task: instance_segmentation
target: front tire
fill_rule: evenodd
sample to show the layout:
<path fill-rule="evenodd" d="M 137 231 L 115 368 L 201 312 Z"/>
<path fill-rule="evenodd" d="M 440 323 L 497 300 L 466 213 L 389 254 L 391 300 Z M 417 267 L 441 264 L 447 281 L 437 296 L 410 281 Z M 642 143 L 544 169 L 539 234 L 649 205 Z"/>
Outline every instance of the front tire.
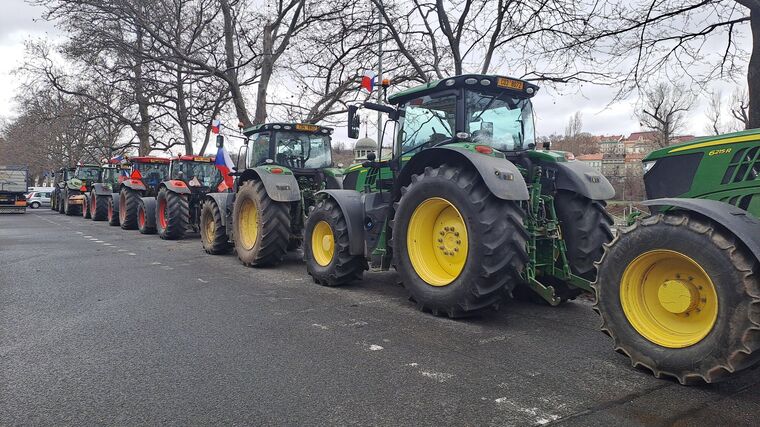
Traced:
<path fill-rule="evenodd" d="M 289 203 L 275 202 L 269 197 L 262 183 L 254 179 L 243 183 L 239 188 L 233 208 L 234 242 L 238 257 L 244 265 L 257 267 L 274 265 L 280 262 L 286 254 L 290 233 L 290 224 Z"/>
<path fill-rule="evenodd" d="M 102 196 L 98 197 L 96 193 L 93 191 L 90 198 L 90 203 L 91 217 L 93 221 L 103 221 L 108 219 L 108 198 Z"/>
<path fill-rule="evenodd" d="M 337 286 L 349 283 L 357 280 L 361 280 L 363 273 L 367 268 L 365 259 L 361 256 L 350 254 L 348 229 L 344 215 L 337 203 L 331 199 L 317 201 L 314 209 L 310 214 L 305 225 L 304 236 L 304 259 L 308 273 L 316 283 L 326 286 Z"/>
<path fill-rule="evenodd" d="M 148 235 L 152 234 L 156 234 L 155 209 L 155 205 L 151 200 L 151 207 L 146 202 L 145 198 L 139 198 L 138 201 L 137 215 L 138 231 L 142 234 Z"/>
<path fill-rule="evenodd" d="M 70 216 L 80 215 L 80 211 L 77 209 L 82 207 L 80 206 L 82 205 L 74 205 L 69 202 L 69 198 L 70 196 L 67 191 L 64 195 L 64 211 L 65 215 Z"/>
<path fill-rule="evenodd" d="M 520 276 L 528 260 L 526 245 L 528 235 L 523 225 L 523 211 L 516 202 L 503 200 L 493 195 L 475 170 L 446 164 L 436 168 L 427 167 L 422 175 L 412 175 L 411 184 L 403 190 L 394 221 L 393 232 L 393 248 L 396 267 L 412 299 L 421 310 L 456 317 L 466 316 L 497 305 L 521 281 Z"/>
<path fill-rule="evenodd" d="M 222 214 L 216 202 L 209 200 L 202 203 L 200 218 L 200 231 L 202 244 L 205 252 L 214 255 L 227 253 L 231 250 L 232 245 L 229 241 L 225 227 L 222 222 Z"/>
<path fill-rule="evenodd" d="M 758 262 L 734 235 L 717 224 L 694 214 L 673 213 L 648 217 L 623 230 L 606 250 L 600 263 L 597 280 L 593 285 L 598 297 L 594 307 L 602 319 L 602 330 L 613 338 L 615 349 L 629 357 L 633 366 L 646 368 L 659 378 L 665 376 L 673 377 L 683 384 L 720 381 L 760 361 L 760 283 L 757 276 Z"/>
<path fill-rule="evenodd" d="M 89 201 L 85 194 L 85 196 L 83 199 L 83 203 L 81 206 L 81 213 L 83 218 L 86 219 L 91 219 L 90 211 L 89 206 Z"/>
<path fill-rule="evenodd" d="M 138 201 L 140 197 L 139 193 L 129 188 L 122 188 L 119 194 L 119 222 L 122 229 L 127 230 L 134 230 L 138 228 L 138 219 L 137 217 Z"/>
<path fill-rule="evenodd" d="M 107 197 L 107 220 L 109 225 L 114 226 L 119 226 L 120 224 L 119 220 L 118 209 L 116 209 L 116 202 L 112 196 Z"/>
<path fill-rule="evenodd" d="M 183 195 L 169 190 L 165 187 L 162 187 L 157 196 L 157 222 L 158 234 L 162 239 L 173 240 L 182 239 L 185 235 L 188 226 L 190 213 L 187 195 Z"/>

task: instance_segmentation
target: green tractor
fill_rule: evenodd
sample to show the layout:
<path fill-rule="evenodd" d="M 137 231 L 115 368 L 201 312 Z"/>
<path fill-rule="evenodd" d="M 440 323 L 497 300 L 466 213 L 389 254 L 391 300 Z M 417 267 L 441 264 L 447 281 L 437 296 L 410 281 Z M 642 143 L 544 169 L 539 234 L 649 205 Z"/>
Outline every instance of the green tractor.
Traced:
<path fill-rule="evenodd" d="M 59 209 L 59 212 L 68 215 L 78 215 L 87 212 L 84 208 L 86 195 L 90 190 L 93 184 L 100 180 L 101 167 L 98 165 L 81 164 L 74 168 L 69 168 L 64 174 L 66 180 L 58 184 L 59 190 L 58 194 L 59 196 L 56 205 Z"/>
<path fill-rule="evenodd" d="M 200 226 L 201 238 L 205 251 L 211 254 L 226 253 L 234 246 L 241 262 L 247 266 L 270 266 L 279 263 L 288 251 L 298 248 L 303 240 L 304 221 L 315 202 L 315 194 L 324 189 L 341 189 L 342 171 L 333 167 L 331 153 L 331 129 L 309 124 L 269 123 L 252 127 L 244 130 L 246 151 L 245 159 L 246 169 L 232 173 L 236 177 L 233 193 L 210 193 L 205 196 L 200 215 Z M 219 137 L 218 145 L 223 144 L 223 138 Z"/>
<path fill-rule="evenodd" d="M 66 181 L 68 181 L 76 168 L 65 167 L 57 170 L 54 174 L 54 180 L 53 185 L 54 189 L 51 195 L 51 209 L 60 213 L 64 213 L 62 209 L 63 205 L 62 196 Z"/>
<path fill-rule="evenodd" d="M 548 146 L 536 151 L 532 99 L 539 87 L 524 81 L 500 76 L 462 75 L 428 83 L 388 97 L 389 105 L 365 102 L 363 107 L 387 113 L 396 128 L 392 158 L 378 159 L 371 154 L 366 162 L 347 168 L 341 190 L 325 190 L 316 194 L 318 200 L 306 223 L 304 253 L 307 270 L 316 283 L 328 286 L 342 285 L 362 277 L 364 269 L 387 270 L 393 265 L 417 307 L 439 316 L 462 317 L 497 305 L 515 292 L 532 293 L 553 306 L 576 296 L 583 290 L 590 291 L 595 275 L 594 262 L 601 257 L 604 244 L 612 240 L 611 219 L 603 206 L 615 193 L 610 183 L 598 172 L 574 158 L 571 153 L 550 150 Z M 349 137 L 358 137 L 357 106 L 349 107 Z"/>
<path fill-rule="evenodd" d="M 685 384 L 719 381 L 760 362 L 760 183 L 760 129 L 714 137 L 703 138 L 653 151 L 643 161 L 645 186 L 651 215 L 639 218 L 621 230 L 604 252 L 594 287 L 598 296 L 595 306 L 603 321 L 602 330 L 612 337 L 617 351 L 629 357 L 633 366 L 648 369 L 657 377 L 672 377 Z"/>
<path fill-rule="evenodd" d="M 93 184 L 91 189 L 85 201 L 85 205 L 89 212 L 89 216 L 84 216 L 95 221 L 117 221 L 114 225 L 118 225 L 118 211 L 113 215 L 113 204 L 109 202 L 113 195 L 114 190 L 119 188 L 119 177 L 125 177 L 128 172 L 129 165 L 116 159 L 111 159 L 101 166 L 101 176 L 99 181 Z M 109 215 L 109 206 L 111 206 L 111 215 Z"/>

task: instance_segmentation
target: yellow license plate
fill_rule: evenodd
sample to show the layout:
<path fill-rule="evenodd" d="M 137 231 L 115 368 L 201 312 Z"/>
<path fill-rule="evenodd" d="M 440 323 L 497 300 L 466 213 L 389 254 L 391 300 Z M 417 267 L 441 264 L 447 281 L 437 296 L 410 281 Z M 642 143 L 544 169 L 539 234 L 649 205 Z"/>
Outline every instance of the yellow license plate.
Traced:
<path fill-rule="evenodd" d="M 296 124 L 296 130 L 313 132 L 317 131 L 318 127 L 314 125 L 306 124 Z"/>
<path fill-rule="evenodd" d="M 498 86 L 516 90 L 524 90 L 524 82 L 516 80 L 504 78 L 498 78 L 497 83 Z"/>

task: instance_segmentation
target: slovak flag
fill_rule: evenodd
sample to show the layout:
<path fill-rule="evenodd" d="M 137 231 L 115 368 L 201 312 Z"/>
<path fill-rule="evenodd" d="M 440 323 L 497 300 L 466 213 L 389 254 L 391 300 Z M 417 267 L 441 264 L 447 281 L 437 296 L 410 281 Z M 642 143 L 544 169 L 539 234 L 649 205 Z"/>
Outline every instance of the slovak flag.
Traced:
<path fill-rule="evenodd" d="M 365 70 L 361 83 L 361 87 L 365 89 L 371 93 L 375 84 L 376 74 L 373 70 Z"/>
<path fill-rule="evenodd" d="M 211 129 L 212 133 L 217 134 L 219 134 L 221 125 L 221 121 L 217 116 L 216 118 L 212 120 L 211 127 Z"/>
<path fill-rule="evenodd" d="M 233 177 L 229 176 L 230 171 L 234 168 L 234 164 L 229 155 L 226 151 L 223 146 L 218 149 L 215 160 L 215 165 L 221 173 L 223 177 L 223 181 L 219 184 L 218 189 L 220 191 L 225 191 L 233 188 Z"/>

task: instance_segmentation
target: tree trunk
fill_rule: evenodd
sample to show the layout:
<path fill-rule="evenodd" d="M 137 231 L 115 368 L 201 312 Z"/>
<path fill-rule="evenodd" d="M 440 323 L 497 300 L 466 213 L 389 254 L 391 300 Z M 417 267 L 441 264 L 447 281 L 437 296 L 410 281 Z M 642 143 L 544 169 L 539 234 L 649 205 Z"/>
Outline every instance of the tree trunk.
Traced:
<path fill-rule="evenodd" d="M 747 124 L 747 129 L 760 128 L 760 10 L 756 9 L 752 9 L 750 13 L 750 18 L 753 44 L 753 48 L 748 67 L 748 73 L 749 111 L 749 120 Z"/>
<path fill-rule="evenodd" d="M 148 100 L 145 94 L 143 78 L 142 61 L 139 57 L 135 57 L 134 74 L 135 81 L 134 85 L 136 102 L 137 103 L 140 120 L 136 131 L 139 142 L 138 153 L 141 157 L 149 154 L 151 150 L 150 137 L 150 116 L 148 108 Z M 138 52 L 142 52 L 143 48 L 143 43 L 142 32 L 138 30 L 136 36 L 136 47 Z"/>
<path fill-rule="evenodd" d="M 245 128 L 252 126 L 247 110 L 242 92 L 239 84 L 237 68 L 235 63 L 234 34 L 235 31 L 231 8 L 229 4 L 228 0 L 221 0 L 220 3 L 224 19 L 225 55 L 226 74 L 228 78 L 230 93 L 240 124 Z"/>
<path fill-rule="evenodd" d="M 178 69 L 176 75 L 177 79 L 176 81 L 177 103 L 177 116 L 182 132 L 185 149 L 185 153 L 188 155 L 192 155 L 194 151 L 193 146 L 192 135 L 189 122 L 189 114 L 187 109 L 182 72 Z M 178 64 L 178 68 L 182 65 Z"/>
<path fill-rule="evenodd" d="M 255 124 L 262 124 L 266 122 L 267 116 L 267 95 L 268 85 L 270 81 L 274 66 L 274 57 L 273 38 L 272 34 L 273 30 L 271 23 L 267 22 L 263 30 L 262 39 L 262 50 L 263 56 L 261 70 L 261 76 L 258 84 L 255 116 L 254 120 Z"/>

